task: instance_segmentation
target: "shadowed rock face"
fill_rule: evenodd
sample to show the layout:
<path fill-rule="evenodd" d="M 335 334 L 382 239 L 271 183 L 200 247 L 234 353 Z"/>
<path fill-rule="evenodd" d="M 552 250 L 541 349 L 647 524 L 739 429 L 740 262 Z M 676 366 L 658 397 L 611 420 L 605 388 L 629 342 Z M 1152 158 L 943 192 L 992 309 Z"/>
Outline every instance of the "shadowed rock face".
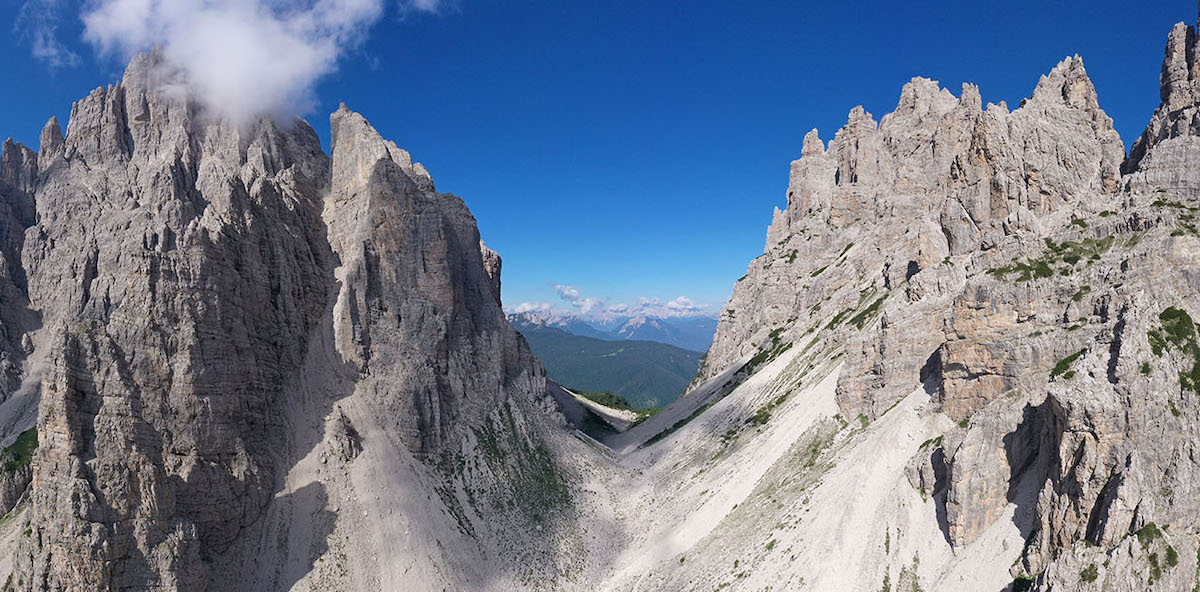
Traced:
<path fill-rule="evenodd" d="M 54 119 L 45 127 L 41 157 L 18 145 L 5 145 L 0 179 L 0 395 L 20 383 L 22 325 L 12 312 L 27 301 L 43 316 L 37 339 L 43 366 L 38 430 L 41 442 L 33 465 L 29 540 L 18 558 L 20 579 L 46 590 L 199 590 L 211 586 L 255 586 L 216 565 L 251 570 L 272 504 L 323 511 L 330 502 L 320 481 L 283 496 L 282 479 L 316 445 L 348 467 L 363 450 L 362 438 L 349 418 L 332 407 L 343 397 L 356 402 L 354 419 L 379 418 L 373 428 L 423 460 L 454 449 L 504 403 L 530 410 L 545 392 L 544 372 L 506 321 L 499 305 L 499 257 L 483 248 L 474 220 L 460 198 L 436 193 L 426 170 L 345 107 L 333 115 L 333 158 L 324 154 L 314 131 L 301 120 L 236 126 L 163 89 L 174 80 L 153 55 L 132 61 L 121 83 L 96 90 L 74 105 L 65 138 Z M 263 589 L 289 587 L 282 569 L 264 579 Z M 329 421 L 323 438 L 305 426 Z M 540 422 L 513 437 L 534 438 Z M 325 355 L 325 334 L 333 335 L 333 351 Z"/>
<path fill-rule="evenodd" d="M 39 427 L 42 442 L 33 475 L 32 578 L 50 589 L 123 587 L 195 589 L 209 578 L 203 557 L 228 549 L 244 527 L 255 522 L 274 490 L 277 472 L 286 458 L 278 409 L 287 383 L 305 357 L 309 334 L 329 298 L 327 274 L 332 261 L 319 215 L 331 168 L 314 132 L 300 121 L 284 128 L 266 119 L 247 129 L 207 118 L 192 105 L 157 92 L 162 74 L 151 58 L 142 55 L 131 64 L 121 84 L 97 90 L 74 106 L 67 136 L 59 139 L 55 123 L 48 124 L 36 193 L 38 223 L 28 232 L 24 255 L 32 306 L 43 313 L 44 369 Z"/>
<path fill-rule="evenodd" d="M 848 363 L 837 388 L 842 415 L 873 421 L 921 383 L 933 395 L 934 409 L 958 423 L 932 455 L 945 463 L 921 468 L 920 475 L 937 475 L 946 485 L 943 528 L 952 544 L 961 547 L 979 538 L 1014 503 L 1014 521 L 1029 541 L 1013 576 L 1040 576 L 1039 587 L 1073 589 L 1086 565 L 1099 564 L 1112 589 L 1189 589 L 1196 575 L 1183 568 L 1146 580 L 1144 567 L 1122 558 L 1142 547 L 1133 533 L 1151 524 L 1171 526 L 1169 541 L 1144 551 L 1194 556 L 1200 481 L 1196 444 L 1200 431 L 1195 323 L 1200 314 L 1200 237 L 1194 224 L 1200 197 L 1200 92 L 1195 29 L 1180 23 L 1169 36 L 1163 72 L 1163 103 L 1127 159 L 1078 57 L 1067 59 L 1040 80 L 1031 97 L 1011 112 L 1002 104 L 981 109 L 978 90 L 966 84 L 958 98 L 929 80 L 915 79 L 903 88 L 897 110 L 878 121 L 858 107 L 826 148 L 813 131 L 804 139 L 802 157 L 792 164 L 787 210 L 776 210 L 763 254 L 736 285 L 699 378 L 704 380 L 754 354 L 771 355 L 816 332 L 817 347 L 836 351 Z"/>
<path fill-rule="evenodd" d="M 26 147 L 9 139 L 0 149 L 0 401 L 5 400 L 20 387 L 23 378 L 22 363 L 31 348 L 29 342 L 23 339 L 25 332 L 32 329 L 35 321 L 27 309 L 27 279 L 21 263 L 21 254 L 25 230 L 35 222 L 33 193 L 38 173 L 37 154 Z"/>

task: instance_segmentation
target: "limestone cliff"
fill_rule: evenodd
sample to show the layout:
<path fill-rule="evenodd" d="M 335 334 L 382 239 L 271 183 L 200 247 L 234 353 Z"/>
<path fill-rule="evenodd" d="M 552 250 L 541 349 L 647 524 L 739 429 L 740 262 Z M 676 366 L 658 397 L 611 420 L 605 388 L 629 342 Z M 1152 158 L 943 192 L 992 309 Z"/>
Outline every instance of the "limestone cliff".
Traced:
<path fill-rule="evenodd" d="M 0 402 L 20 388 L 23 377 L 22 363 L 32 346 L 23 336 L 37 322 L 28 310 L 27 279 L 21 260 L 25 229 L 32 225 L 35 217 L 32 192 L 38 175 L 37 155 L 27 147 L 9 140 L 0 149 Z"/>
<path fill-rule="evenodd" d="M 33 365 L 26 360 L 36 342 L 40 369 L 40 407 L 26 530 L 9 584 L 37 590 L 396 589 L 407 572 L 422 572 L 421 586 L 461 588 L 474 578 L 551 578 L 563 575 L 554 559 L 564 542 L 530 535 L 571 503 L 556 459 L 544 443 L 561 419 L 546 408 L 544 372 L 506 320 L 498 302 L 498 256 L 483 249 L 474 220 L 460 198 L 436 192 L 428 172 L 348 109 L 333 114 L 332 158 L 306 122 L 264 119 L 240 126 L 206 111 L 176 90 L 186 83 L 151 54 L 135 57 L 122 80 L 75 103 L 65 137 L 53 119 L 44 129 L 40 154 L 8 143 L 0 166 L 0 395 L 14 390 Z M 517 555 L 540 558 L 537 570 L 514 567 Z M 394 512 L 408 517 L 380 525 L 378 518 Z M 565 518 L 542 535 L 570 530 Z M 396 561 L 390 552 L 407 544 L 411 551 Z"/>
<path fill-rule="evenodd" d="M 895 111 L 878 121 L 857 107 L 826 148 L 814 131 L 804 139 L 802 157 L 793 163 L 785 211 L 775 211 L 764 252 L 736 285 L 698 382 L 733 366 L 754 367 L 815 336 L 812 344 L 846 360 L 836 396 L 842 415 L 875 422 L 920 384 L 934 397 L 932 409 L 958 423 L 913 463 L 914 486 L 935 487 L 947 539 L 958 548 L 977 540 L 1014 503 L 1015 522 L 1028 542 L 1011 575 L 1054 590 L 1100 581 L 1109 589 L 1177 590 L 1192 586 L 1194 561 L 1200 534 L 1194 517 L 1200 477 L 1194 444 L 1200 432 L 1195 315 L 1200 314 L 1200 237 L 1195 228 L 1200 182 L 1194 171 L 1200 156 L 1195 28 L 1180 24 L 1169 36 L 1162 78 L 1162 105 L 1124 163 L 1122 146 L 1078 57 L 1066 59 L 1040 80 L 1029 99 L 1011 112 L 1004 104 L 982 107 L 978 90 L 965 84 L 959 97 L 923 78 L 905 85 Z"/>

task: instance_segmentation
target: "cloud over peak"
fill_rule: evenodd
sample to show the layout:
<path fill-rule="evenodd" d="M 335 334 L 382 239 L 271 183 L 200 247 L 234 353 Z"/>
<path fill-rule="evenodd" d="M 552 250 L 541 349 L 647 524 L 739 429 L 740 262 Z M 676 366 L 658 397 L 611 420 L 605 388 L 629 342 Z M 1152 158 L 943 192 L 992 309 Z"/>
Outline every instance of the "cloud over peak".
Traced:
<path fill-rule="evenodd" d="M 315 82 L 336 70 L 340 57 L 361 45 L 372 26 L 384 16 L 387 0 L 93 0 L 82 4 L 68 0 L 26 0 L 20 14 L 35 57 L 52 66 L 73 65 L 78 59 L 55 35 L 61 12 L 79 8 L 84 38 L 101 56 L 127 59 L 137 52 L 158 48 L 169 67 L 182 76 L 196 99 L 222 114 L 243 121 L 267 114 L 300 114 L 311 110 Z M 437 12 L 441 0 L 405 0 L 395 4 L 400 11 Z"/>
<path fill-rule="evenodd" d="M 587 314 L 605 307 L 604 301 L 598 298 L 592 297 L 584 297 L 577 287 L 573 286 L 557 284 L 553 284 L 554 289 L 560 298 L 584 314 Z"/>

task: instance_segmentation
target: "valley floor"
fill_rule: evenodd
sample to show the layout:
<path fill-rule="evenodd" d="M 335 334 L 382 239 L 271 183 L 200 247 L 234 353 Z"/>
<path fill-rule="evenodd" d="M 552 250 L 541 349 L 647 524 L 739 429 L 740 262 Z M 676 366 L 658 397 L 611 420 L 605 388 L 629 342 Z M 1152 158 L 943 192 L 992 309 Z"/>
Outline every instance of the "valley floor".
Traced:
<path fill-rule="evenodd" d="M 604 583 L 580 588 L 619 591 L 694 590 L 1003 590 L 1013 580 L 1008 569 L 1021 553 L 1023 537 L 1011 518 L 1017 508 L 1013 503 L 985 535 L 964 549 L 952 549 L 944 532 L 944 509 L 940 498 L 918 490 L 906 470 L 915 458 L 932 452 L 931 442 L 954 425 L 945 415 L 922 412 L 930 396 L 918 388 L 875 422 L 840 416 L 833 396 L 842 367 L 837 358 L 821 359 L 793 348 L 751 376 L 731 392 L 660 441 L 613 456 L 610 467 L 583 487 L 616 502 L 616 519 L 628 537 L 596 578 Z M 685 417 L 704 404 L 695 401 L 676 414 Z M 684 398 L 712 395 L 703 385 Z M 728 381 L 724 374 L 712 382 Z"/>

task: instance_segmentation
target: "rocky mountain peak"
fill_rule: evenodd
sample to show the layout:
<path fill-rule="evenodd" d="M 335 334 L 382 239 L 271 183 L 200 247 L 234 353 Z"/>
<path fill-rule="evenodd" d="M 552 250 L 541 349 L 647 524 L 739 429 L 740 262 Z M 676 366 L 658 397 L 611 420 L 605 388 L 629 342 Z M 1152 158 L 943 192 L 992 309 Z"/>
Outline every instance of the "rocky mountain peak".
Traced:
<path fill-rule="evenodd" d="M 841 416 L 874 423 L 914 391 L 931 395 L 930 415 L 942 414 L 956 426 L 914 459 L 915 482 L 940 483 L 946 538 L 958 550 L 977 543 L 1008 508 L 1026 543 L 1011 575 L 1034 578 L 1048 589 L 1089 589 L 1078 576 L 1088 562 L 1119 556 L 1140 543 L 1134 533 L 1153 523 L 1191 524 L 1174 487 L 1192 488 L 1200 466 L 1183 458 L 1196 429 L 1193 377 L 1176 372 L 1157 336 L 1177 322 L 1190 332 L 1198 297 L 1193 285 L 1165 286 L 1195 273 L 1194 202 L 1200 186 L 1200 92 L 1197 85 L 1195 28 L 1180 23 L 1168 37 L 1162 76 L 1163 101 L 1128 158 L 1079 56 L 1068 57 L 1040 78 L 1030 97 L 1014 110 L 991 105 L 983 111 L 977 89 L 966 85 L 958 98 L 932 81 L 917 77 L 903 87 L 896 109 L 878 124 L 858 107 L 824 153 L 805 142 L 801 159 L 792 163 L 787 208 L 774 214 L 764 253 L 736 285 L 700 374 L 701 380 L 733 371 L 747 373 L 799 346 L 799 360 L 840 360 L 836 400 Z M 1142 588 L 1135 568 L 1105 564 L 1113 589 Z M 1183 575 L 1152 589 L 1182 589 Z M 1148 475 L 1171 475 L 1167 490 Z M 1193 549 L 1198 541 L 1187 535 L 1178 542 Z"/>
<path fill-rule="evenodd" d="M 919 118 L 932 116 L 937 117 L 959 105 L 959 100 L 947 89 L 941 87 L 939 83 L 930 79 L 922 77 L 916 77 L 902 87 L 900 98 L 896 107 L 889 117 L 894 118 L 914 117 Z"/>
<path fill-rule="evenodd" d="M 1086 71 L 1082 58 L 1076 55 L 1064 59 L 1047 74 L 1041 77 L 1032 97 L 1032 101 L 1045 101 L 1050 104 L 1061 103 L 1067 107 L 1086 111 L 1096 116 L 1101 123 L 1107 122 L 1107 127 L 1111 129 L 1111 120 L 1106 117 L 1100 109 L 1097 93 Z"/>
<path fill-rule="evenodd" d="M 802 149 L 801 153 L 803 157 L 823 155 L 825 152 L 825 147 L 824 142 L 820 139 L 818 129 L 813 129 L 806 134 L 803 140 Z"/>
<path fill-rule="evenodd" d="M 134 56 L 121 82 L 96 89 L 73 105 L 66 135 L 51 117 L 41 135 L 42 156 L 10 140 L 0 152 L 0 404 L 28 377 L 27 358 L 35 353 L 42 386 L 36 432 L 43 438 L 30 478 L 30 541 L 20 577 L 57 589 L 287 589 L 284 571 L 270 567 L 281 550 L 256 538 L 287 540 L 293 510 L 307 521 L 325 511 L 324 498 L 302 499 L 284 493 L 286 480 L 312 449 L 341 463 L 376 463 L 379 472 L 409 471 L 415 479 L 441 479 L 435 469 L 414 468 L 444 452 L 468 453 L 476 431 L 501 413 L 525 427 L 496 449 L 519 445 L 529 450 L 553 417 L 543 416 L 544 372 L 505 318 L 499 304 L 500 257 L 482 245 L 474 219 L 460 198 L 436 193 L 428 171 L 345 106 L 331 116 L 333 156 L 326 155 L 314 130 L 300 119 L 231 120 L 191 99 L 179 74 L 155 52 Z M 327 535 L 312 532 L 296 546 L 309 550 Z M 334 486 L 329 474 L 306 486 L 311 492 Z M 0 483 L 0 502 L 14 501 L 7 478 Z M 511 528 L 525 517 L 513 515 L 495 527 Z M 428 499 L 424 489 L 404 503 Z"/>
<path fill-rule="evenodd" d="M 62 155 L 64 148 L 65 140 L 60 125 L 56 116 L 52 116 L 44 126 L 40 135 L 40 143 L 39 152 L 42 161 L 41 168 L 44 169 L 48 167 L 50 162 L 57 157 Z"/>
<path fill-rule="evenodd" d="M 382 159 L 389 160 L 399 166 L 410 180 L 423 190 L 434 191 L 434 186 L 430 175 L 420 163 L 414 163 L 408 152 L 400 148 L 393 142 L 386 140 L 359 114 L 352 111 L 343 103 L 330 118 L 331 128 L 331 153 L 335 162 L 334 175 L 340 185 L 349 188 L 359 187 L 368 181 L 372 168 Z"/>
<path fill-rule="evenodd" d="M 38 154 L 22 144 L 14 141 L 10 138 L 0 146 L 0 197 L 11 210 L 17 220 L 25 226 L 32 224 L 33 216 L 33 208 L 32 193 L 36 185 L 38 172 Z"/>
<path fill-rule="evenodd" d="M 1195 28 L 1181 22 L 1175 25 L 1168 36 L 1160 80 L 1160 97 L 1163 105 L 1171 112 L 1191 105 L 1196 102 L 1196 87 L 1195 82 L 1197 78 L 1195 54 L 1196 32 Z"/>

